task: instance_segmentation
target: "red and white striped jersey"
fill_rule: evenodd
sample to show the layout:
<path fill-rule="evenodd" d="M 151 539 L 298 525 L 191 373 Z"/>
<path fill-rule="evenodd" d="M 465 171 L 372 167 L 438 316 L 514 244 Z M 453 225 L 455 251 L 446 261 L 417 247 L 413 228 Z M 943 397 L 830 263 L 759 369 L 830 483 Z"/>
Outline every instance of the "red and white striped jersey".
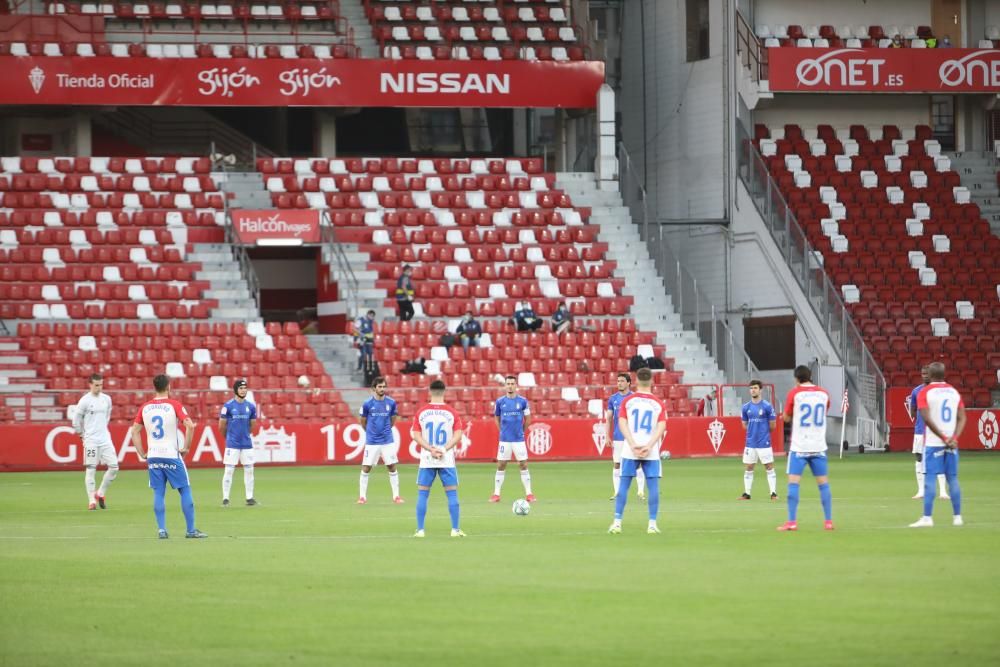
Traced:
<path fill-rule="evenodd" d="M 785 415 L 791 414 L 792 426 L 790 450 L 795 452 L 810 453 L 826 452 L 827 448 L 826 434 L 827 414 L 830 407 L 829 393 L 821 387 L 811 384 L 804 384 L 793 388 L 786 398 Z"/>
<path fill-rule="evenodd" d="M 626 397 L 619 408 L 619 419 L 623 418 L 627 419 L 627 428 L 635 442 L 640 445 L 647 444 L 655 431 L 658 423 L 666 421 L 666 408 L 664 403 L 654 395 L 642 392 L 635 392 Z M 658 460 L 662 438 L 651 445 L 650 451 L 646 457 L 639 459 L 627 443 L 622 450 L 622 458 L 637 460 Z"/>
<path fill-rule="evenodd" d="M 160 458 L 175 459 L 179 458 L 178 448 L 180 441 L 179 427 L 189 416 L 186 410 L 178 401 L 168 398 L 155 398 L 141 405 L 133 423 L 144 425 L 147 438 L 147 458 Z"/>
<path fill-rule="evenodd" d="M 955 434 L 957 423 L 959 407 L 964 407 L 961 395 L 954 387 L 945 382 L 931 382 L 923 387 L 917 397 L 917 410 L 928 409 L 928 417 L 926 421 L 932 422 L 943 434 L 950 438 Z M 928 426 L 924 433 L 924 441 L 925 447 L 942 447 L 946 445 Z"/>

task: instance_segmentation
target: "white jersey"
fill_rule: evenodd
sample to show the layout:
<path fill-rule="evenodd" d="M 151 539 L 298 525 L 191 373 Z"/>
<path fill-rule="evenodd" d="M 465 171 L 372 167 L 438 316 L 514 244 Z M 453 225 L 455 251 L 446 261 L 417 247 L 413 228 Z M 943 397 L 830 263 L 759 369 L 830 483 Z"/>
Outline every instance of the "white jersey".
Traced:
<path fill-rule="evenodd" d="M 461 417 L 449 406 L 442 404 L 428 404 L 419 409 L 416 414 L 411 429 L 411 433 L 420 432 L 428 444 L 437 447 L 444 447 L 449 443 L 456 432 L 460 432 L 463 428 Z M 455 468 L 455 448 L 448 449 L 441 459 L 435 459 L 430 452 L 425 449 L 421 448 L 419 468 Z"/>
<path fill-rule="evenodd" d="M 659 423 L 666 421 L 666 409 L 664 403 L 657 397 L 649 393 L 635 392 L 626 397 L 619 409 L 619 419 L 624 418 L 628 421 L 626 427 L 631 434 L 634 441 L 639 445 L 650 444 L 650 451 L 644 458 L 637 457 L 627 441 L 622 448 L 622 458 L 636 460 L 658 460 L 662 438 L 653 443 L 649 442 Z"/>
<path fill-rule="evenodd" d="M 96 396 L 89 392 L 82 396 L 77 405 L 73 420 L 73 427 L 76 432 L 82 435 L 84 444 L 93 446 L 112 445 L 112 441 L 108 426 L 112 411 L 112 402 L 110 396 L 102 392 Z"/>
<path fill-rule="evenodd" d="M 821 387 L 811 384 L 805 384 L 793 388 L 786 399 L 785 415 L 791 413 L 792 423 L 792 430 L 790 450 L 794 452 L 807 453 L 823 453 L 827 452 L 826 429 L 827 420 L 826 416 L 830 406 L 829 393 Z"/>
<path fill-rule="evenodd" d="M 946 382 L 933 382 L 926 385 L 917 396 L 917 409 L 928 409 L 928 419 L 947 437 L 952 437 L 956 430 L 959 407 L 964 407 L 961 395 L 956 389 Z M 946 445 L 928 426 L 924 434 L 924 447 L 942 447 Z"/>
<path fill-rule="evenodd" d="M 158 458 L 175 459 L 179 458 L 179 445 L 181 437 L 179 427 L 189 416 L 185 409 L 178 401 L 167 398 L 155 398 L 141 405 L 133 423 L 144 425 L 147 438 L 147 458 Z"/>

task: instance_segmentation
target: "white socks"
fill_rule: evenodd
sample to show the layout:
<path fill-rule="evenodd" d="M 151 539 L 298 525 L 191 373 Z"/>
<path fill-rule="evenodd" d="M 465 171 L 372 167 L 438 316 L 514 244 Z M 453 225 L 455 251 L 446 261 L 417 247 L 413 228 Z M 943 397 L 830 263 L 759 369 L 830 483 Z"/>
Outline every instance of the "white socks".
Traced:
<path fill-rule="evenodd" d="M 744 470 L 744 484 L 745 494 L 751 495 L 752 486 L 753 484 L 754 472 Z"/>
<path fill-rule="evenodd" d="M 110 484 L 116 479 L 119 469 L 116 465 L 115 467 L 109 467 L 104 474 L 98 493 L 99 496 L 104 497 Z"/>
<path fill-rule="evenodd" d="M 613 489 L 616 496 L 620 488 L 621 472 L 621 468 L 613 468 Z"/>
<path fill-rule="evenodd" d="M 92 466 L 87 466 L 85 470 L 85 482 L 88 498 L 88 502 L 95 502 L 96 480 L 96 468 Z"/>
<path fill-rule="evenodd" d="M 399 476 L 398 471 L 389 473 L 389 478 L 392 494 L 393 499 L 399 497 Z"/>
<path fill-rule="evenodd" d="M 771 494 L 775 494 L 777 487 L 777 472 L 774 468 L 770 468 L 772 469 L 766 471 L 769 488 Z"/>
<path fill-rule="evenodd" d="M 521 470 L 520 473 L 521 480 L 525 490 L 525 495 L 531 495 L 531 478 L 529 470 Z"/>
<path fill-rule="evenodd" d="M 254 498 L 254 469 L 253 465 L 246 466 L 245 464 L 244 469 L 245 494 L 247 500 Z"/>
<path fill-rule="evenodd" d="M 223 500 L 229 500 L 234 473 L 234 466 L 225 466 L 224 477 L 223 475 L 222 486 Z"/>
<path fill-rule="evenodd" d="M 636 475 L 637 493 L 640 495 L 644 495 L 645 491 L 645 475 L 643 470 L 640 468 L 636 471 Z"/>
<path fill-rule="evenodd" d="M 916 474 L 917 488 L 917 495 L 923 495 L 924 491 L 924 481 L 925 475 L 922 468 L 922 462 L 919 461 L 915 463 Z"/>
<path fill-rule="evenodd" d="M 502 486 L 504 482 L 505 472 L 498 470 L 496 473 L 495 478 L 494 495 L 500 496 Z"/>
<path fill-rule="evenodd" d="M 366 498 L 369 478 L 369 474 L 362 471 L 360 475 L 360 480 L 359 484 L 360 488 L 359 497 L 362 498 Z"/>

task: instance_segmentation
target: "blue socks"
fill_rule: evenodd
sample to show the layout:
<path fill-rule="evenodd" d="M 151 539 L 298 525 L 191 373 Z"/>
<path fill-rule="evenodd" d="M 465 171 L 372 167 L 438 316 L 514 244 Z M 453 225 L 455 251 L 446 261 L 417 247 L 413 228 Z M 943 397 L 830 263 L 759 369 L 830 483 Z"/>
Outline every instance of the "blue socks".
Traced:
<path fill-rule="evenodd" d="M 633 477 L 622 476 L 620 480 L 619 489 L 618 493 L 615 499 L 615 519 L 621 520 L 626 505 L 628 494 L 633 478 Z"/>
<path fill-rule="evenodd" d="M 427 511 L 429 494 L 429 489 L 427 490 L 418 490 L 418 495 L 416 505 L 416 510 L 417 530 L 423 530 L 424 528 L 426 515 Z"/>
<path fill-rule="evenodd" d="M 832 494 L 828 483 L 820 484 L 819 486 L 820 495 L 824 513 L 824 517 L 828 521 L 832 520 Z"/>
<path fill-rule="evenodd" d="M 798 504 L 799 504 L 799 497 L 800 483 L 789 483 L 787 490 L 788 521 L 796 521 Z"/>
<path fill-rule="evenodd" d="M 924 492 L 923 505 L 924 509 L 923 514 L 928 517 L 932 516 L 935 497 L 937 492 L 936 486 L 937 474 L 926 474 L 924 481 Z"/>
<path fill-rule="evenodd" d="M 947 477 L 948 491 L 951 499 L 954 515 L 961 515 L 961 491 L 957 475 Z"/>
<path fill-rule="evenodd" d="M 451 520 L 452 530 L 459 530 L 459 518 L 460 514 L 459 503 L 457 494 L 457 490 L 447 490 L 446 494 L 448 502 L 448 508 Z"/>
<path fill-rule="evenodd" d="M 195 528 L 194 501 L 190 485 L 179 489 L 182 510 L 185 518 L 188 533 L 193 532 Z"/>
<path fill-rule="evenodd" d="M 646 477 L 649 521 L 656 521 L 657 519 L 660 497 L 660 493 L 659 484 L 660 478 L 654 477 Z"/>
<path fill-rule="evenodd" d="M 166 530 L 165 517 L 165 487 L 158 489 L 154 488 L 154 497 L 153 508 L 159 530 Z"/>

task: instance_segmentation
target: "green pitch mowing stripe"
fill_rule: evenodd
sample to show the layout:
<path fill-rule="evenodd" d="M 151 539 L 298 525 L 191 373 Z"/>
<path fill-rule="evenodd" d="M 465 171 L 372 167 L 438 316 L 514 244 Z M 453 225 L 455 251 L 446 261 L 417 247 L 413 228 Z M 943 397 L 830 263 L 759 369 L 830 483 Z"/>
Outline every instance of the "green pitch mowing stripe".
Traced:
<path fill-rule="evenodd" d="M 87 512 L 83 473 L 0 474 L 0 665 L 473 665 L 795 665 L 897 666 L 1000 665 L 1000 573 L 1000 456 L 963 454 L 961 469 L 966 527 L 952 528 L 949 503 L 937 501 L 935 529 L 907 529 L 920 513 L 910 455 L 870 455 L 830 461 L 836 532 L 823 532 L 818 490 L 807 475 L 802 485 L 798 534 L 779 534 L 773 529 L 786 519 L 782 473 L 777 504 L 769 501 L 764 470 L 758 466 L 752 502 L 739 502 L 743 473 L 739 460 L 676 460 L 665 463 L 659 536 L 645 535 L 645 508 L 632 491 L 621 536 L 606 535 L 613 511 L 610 462 L 532 464 L 533 489 L 540 499 L 526 518 L 512 515 L 511 502 L 524 494 L 515 468 L 508 471 L 501 504 L 489 504 L 494 466 L 460 466 L 463 539 L 451 539 L 444 493 L 438 485 L 431 493 L 425 540 L 414 540 L 415 467 L 401 466 L 405 505 L 393 505 L 384 469 L 372 472 L 368 506 L 356 506 L 358 468 L 256 468 L 258 508 L 243 506 L 241 474 L 237 473 L 230 508 L 220 508 L 221 469 L 191 471 L 199 527 L 211 536 L 206 541 L 185 540 L 177 493 L 167 495 L 168 541 L 158 541 L 145 472 L 123 472 L 110 490 L 107 510 Z"/>

